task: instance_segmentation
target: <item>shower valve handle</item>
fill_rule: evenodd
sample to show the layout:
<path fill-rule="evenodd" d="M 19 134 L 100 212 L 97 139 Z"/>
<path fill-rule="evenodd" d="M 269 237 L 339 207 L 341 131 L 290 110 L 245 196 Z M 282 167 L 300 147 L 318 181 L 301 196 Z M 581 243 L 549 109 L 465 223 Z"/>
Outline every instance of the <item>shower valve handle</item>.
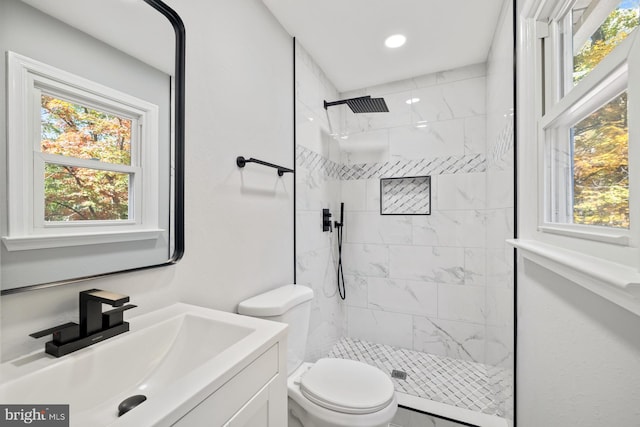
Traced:
<path fill-rule="evenodd" d="M 327 231 L 332 232 L 332 223 L 330 219 L 332 215 L 329 210 L 330 209 L 324 209 L 322 210 L 323 222 L 323 232 Z"/>

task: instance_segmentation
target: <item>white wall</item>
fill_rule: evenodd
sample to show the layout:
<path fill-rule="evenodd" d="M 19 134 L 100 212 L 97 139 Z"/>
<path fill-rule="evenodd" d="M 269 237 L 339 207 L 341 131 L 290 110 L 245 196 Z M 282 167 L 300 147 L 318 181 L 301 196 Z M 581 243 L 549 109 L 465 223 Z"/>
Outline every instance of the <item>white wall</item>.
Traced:
<path fill-rule="evenodd" d="M 226 0 L 206 1 L 202 0 L 178 1 L 171 3 L 185 21 L 187 32 L 187 79 L 186 252 L 185 258 L 177 267 L 177 283 L 182 300 L 234 312 L 238 302 L 255 294 L 293 281 L 294 262 L 293 245 L 293 174 L 279 177 L 274 169 L 252 164 L 239 171 L 235 163 L 236 156 L 254 157 L 287 167 L 293 167 L 293 41 L 260 0 L 240 1 Z"/>
<path fill-rule="evenodd" d="M 518 264 L 518 355 L 517 376 L 518 380 L 517 427 L 564 427 L 568 426 L 595 427 L 609 426 L 634 427 L 640 423 L 640 336 L 640 318 L 581 287 L 533 263 L 526 261 Z"/>
<path fill-rule="evenodd" d="M 2 360 L 7 360 L 44 347 L 44 341 L 30 339 L 27 333 L 77 319 L 77 292 L 95 287 L 130 295 L 137 315 L 179 300 L 233 312 L 242 299 L 293 280 L 293 177 L 290 173 L 279 179 L 274 169 L 251 165 L 240 171 L 235 164 L 235 157 L 241 155 L 254 157 L 291 167 L 293 163 L 293 144 L 292 41 L 259 0 L 234 1 L 170 0 L 168 4 L 176 10 L 185 22 L 187 39 L 186 130 L 186 249 L 184 258 L 176 266 L 122 275 L 61 287 L 6 296 L 1 299 L 1 326 Z"/>

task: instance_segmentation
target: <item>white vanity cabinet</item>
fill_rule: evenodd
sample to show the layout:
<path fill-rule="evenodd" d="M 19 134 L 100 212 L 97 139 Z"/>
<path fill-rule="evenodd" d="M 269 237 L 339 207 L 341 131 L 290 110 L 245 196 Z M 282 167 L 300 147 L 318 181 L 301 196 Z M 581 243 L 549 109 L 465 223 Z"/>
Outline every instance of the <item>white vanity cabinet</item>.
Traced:
<path fill-rule="evenodd" d="M 129 319 L 131 331 L 60 358 L 43 357 L 43 350 L 25 357 L 25 363 L 0 363 L 0 401 L 4 404 L 46 404 L 57 402 L 69 405 L 70 427 L 178 427 L 263 426 L 283 427 L 287 425 L 287 325 L 279 323 L 182 303 L 178 303 Z M 125 399 L 140 394 L 146 395 L 146 401 L 119 417 L 118 408 Z"/>
<path fill-rule="evenodd" d="M 280 344 L 274 345 L 255 359 L 251 361 L 240 371 L 196 406 L 173 425 L 179 427 L 214 427 L 218 426 L 241 427 L 281 427 L 287 425 L 287 405 L 286 368 L 285 357 L 280 357 Z"/>

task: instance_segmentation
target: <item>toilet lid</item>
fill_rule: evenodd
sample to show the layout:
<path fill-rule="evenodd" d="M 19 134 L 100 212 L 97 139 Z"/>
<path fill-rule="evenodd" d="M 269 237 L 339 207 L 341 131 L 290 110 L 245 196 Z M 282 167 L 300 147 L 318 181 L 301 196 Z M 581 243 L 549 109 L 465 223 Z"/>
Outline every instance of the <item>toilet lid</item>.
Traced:
<path fill-rule="evenodd" d="M 386 407 L 392 402 L 394 395 L 394 386 L 389 377 L 379 369 L 361 362 L 344 359 L 324 358 L 317 361 L 312 368 L 303 375 L 300 381 L 300 389 L 303 395 L 312 402 L 330 410 L 350 414 L 366 414 L 378 411 Z"/>

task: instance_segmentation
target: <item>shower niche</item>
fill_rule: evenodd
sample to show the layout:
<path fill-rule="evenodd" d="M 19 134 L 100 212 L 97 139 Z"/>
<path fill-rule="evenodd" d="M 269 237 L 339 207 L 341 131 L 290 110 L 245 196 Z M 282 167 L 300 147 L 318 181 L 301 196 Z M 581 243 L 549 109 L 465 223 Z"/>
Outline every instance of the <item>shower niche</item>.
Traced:
<path fill-rule="evenodd" d="M 431 215 L 431 176 L 419 176 L 417 177 L 406 177 L 380 178 L 380 215 Z"/>

